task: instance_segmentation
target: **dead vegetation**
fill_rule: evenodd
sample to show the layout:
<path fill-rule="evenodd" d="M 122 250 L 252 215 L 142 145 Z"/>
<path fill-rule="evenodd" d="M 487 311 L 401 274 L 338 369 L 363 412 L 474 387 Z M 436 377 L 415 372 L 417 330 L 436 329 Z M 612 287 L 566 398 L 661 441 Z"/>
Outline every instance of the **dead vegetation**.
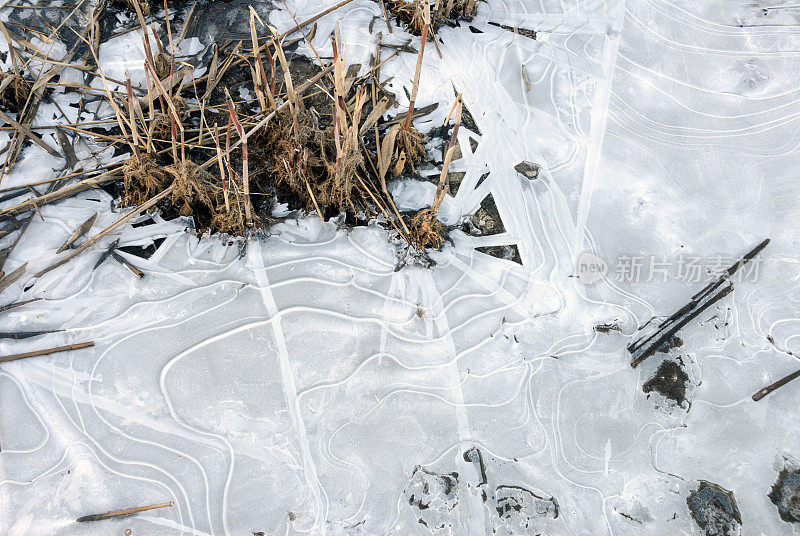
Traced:
<path fill-rule="evenodd" d="M 386 7 L 390 14 L 406 27 L 410 33 L 420 36 L 427 26 L 434 31 L 444 25 L 454 26 L 459 20 L 472 21 L 477 13 L 478 0 L 434 0 L 431 5 L 427 0 L 384 0 Z M 426 23 L 425 11 L 427 6 L 430 14 L 430 21 Z"/>
<path fill-rule="evenodd" d="M 270 221 L 268 196 L 275 193 L 303 209 L 316 212 L 323 219 L 334 212 L 347 213 L 350 222 L 380 214 L 410 244 L 420 249 L 442 246 L 442 230 L 436 219 L 441 199 L 412 217 L 400 215 L 386 187 L 386 178 L 415 172 L 415 166 L 426 158 L 425 137 L 411 125 L 425 45 L 420 47 L 409 107 L 402 122 L 383 127 L 381 120 L 393 101 L 379 85 L 375 67 L 362 77 L 358 68 L 348 70 L 342 52 L 344 43 L 337 29 L 332 37 L 333 61 L 323 70 L 317 69 L 313 80 L 299 84 L 295 77 L 309 72 L 300 58 L 288 59 L 283 39 L 261 21 L 251 9 L 249 42 L 235 46 L 226 60 L 220 62 L 216 55 L 205 79 L 206 93 L 201 101 L 199 122 L 189 109 L 179 89 L 174 93 L 161 82 L 155 60 L 148 59 L 148 86 L 157 94 L 146 103 L 151 119 L 148 123 L 129 90 L 126 112 L 120 104 L 120 131 L 131 130 L 127 142 L 133 152 L 124 168 L 124 205 L 135 206 L 172 186 L 168 201 L 179 214 L 193 216 L 198 228 L 240 235 L 249 227 Z M 254 112 L 233 101 L 225 88 L 226 124 L 206 125 L 203 112 L 213 110 L 221 89 L 237 69 L 249 74 L 258 107 Z M 206 161 L 197 160 L 201 148 L 213 148 L 213 156 Z M 186 135 L 189 131 L 199 133 L 188 150 Z M 170 72 L 174 72 L 174 60 L 170 61 Z"/>
<path fill-rule="evenodd" d="M 17 73 L 0 73 L 0 108 L 15 113 L 20 113 L 24 108 L 31 94 L 32 84 Z"/>
<path fill-rule="evenodd" d="M 177 50 L 187 28 L 171 28 L 170 6 L 179 4 L 126 0 L 113 3 L 131 10 L 135 16 L 123 32 L 140 31 L 145 53 L 144 85 L 134 86 L 127 72 L 122 80 L 107 77 L 98 59 L 101 28 L 113 28 L 117 10 L 106 11 L 107 3 L 98 3 L 84 29 L 69 23 L 70 11 L 49 37 L 37 29 L 42 41 L 59 39 L 70 44 L 65 56 L 54 62 L 17 33 L 26 26 L 13 20 L 0 28 L 10 47 L 13 72 L 0 74 L 0 106 L 16 116 L 0 115 L 14 134 L 6 151 L 4 172 L 13 167 L 25 141 L 32 141 L 57 158 L 65 157 L 69 171 L 57 179 L 6 189 L 9 197 L 34 191 L 34 197 L 0 210 L 0 222 L 10 222 L 4 230 L 18 233 L 17 241 L 41 206 L 93 188 L 105 187 L 116 196 L 120 207 L 135 207 L 110 226 L 88 239 L 62 259 L 38 273 L 37 277 L 68 261 L 140 213 L 158 207 L 165 217 L 191 216 L 196 230 L 241 235 L 276 222 L 271 213 L 276 202 L 287 202 L 290 209 L 316 213 L 323 220 L 342 213 L 348 225 L 364 224 L 375 218 L 392 229 L 413 250 L 424 255 L 424 249 L 442 247 L 446 231 L 437 218 L 446 191 L 447 170 L 454 151 L 461 114 L 460 96 L 454 105 L 455 123 L 436 194 L 431 206 L 411 214 L 400 214 L 387 187 L 388 179 L 416 174 L 418 166 L 434 164 L 425 151 L 426 138 L 411 122 L 433 108 L 415 109 L 426 38 L 435 25 L 427 1 L 422 11 L 423 28 L 408 109 L 387 119 L 397 102 L 381 81 L 380 66 L 402 50 L 382 59 L 380 37 L 370 66 L 348 65 L 343 53 L 345 44 L 337 28 L 332 37 L 333 60 L 311 60 L 293 53 L 296 44 L 313 36 L 316 26 L 303 30 L 321 16 L 351 1 L 345 0 L 279 35 L 251 9 L 248 39 L 233 40 L 216 47 L 205 63 L 206 74 L 193 76 L 194 66 L 177 61 L 171 51 Z M 109 131 L 110 120 L 66 121 L 57 130 L 60 152 L 31 128 L 40 101 L 53 102 L 48 93 L 67 64 L 86 74 L 82 82 L 70 82 L 68 90 L 80 94 L 79 111 L 110 106 L 114 122 Z M 75 146 L 88 140 L 128 154 L 123 161 L 93 169 L 76 169 Z M 34 59 L 46 66 L 33 72 L 28 64 Z M 459 2 L 448 13 L 459 12 Z"/>
<path fill-rule="evenodd" d="M 411 240 L 421 248 L 429 247 L 440 248 L 444 242 L 444 227 L 438 222 L 438 213 L 445 196 L 449 166 L 456 148 L 457 133 L 461 122 L 462 112 L 462 98 L 459 94 L 454 104 L 455 120 L 453 129 L 445 156 L 432 206 L 419 211 L 410 218 L 409 225 L 411 232 Z"/>

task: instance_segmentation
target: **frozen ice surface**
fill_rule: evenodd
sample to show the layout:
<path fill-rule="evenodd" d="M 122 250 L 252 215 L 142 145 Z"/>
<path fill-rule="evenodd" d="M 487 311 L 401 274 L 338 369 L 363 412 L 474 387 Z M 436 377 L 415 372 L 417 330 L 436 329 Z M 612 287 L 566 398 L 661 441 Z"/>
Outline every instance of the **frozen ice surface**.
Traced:
<path fill-rule="evenodd" d="M 484 534 L 702 534 L 686 500 L 705 480 L 734 493 L 744 535 L 798 534 L 767 496 L 783 470 L 795 471 L 800 453 L 800 385 L 790 384 L 756 404 L 749 395 L 798 367 L 800 298 L 797 217 L 800 122 L 800 10 L 795 3 L 701 2 L 647 0 L 576 2 L 488 0 L 472 23 L 439 31 L 441 60 L 432 47 L 426 54 L 418 105 L 441 104 L 419 128 L 440 125 L 456 90 L 462 93 L 477 128 L 460 131 L 463 156 L 452 168 L 467 174 L 443 208 L 443 219 L 455 224 L 491 194 L 503 219 L 504 233 L 476 238 L 456 230 L 431 269 L 409 265 L 396 272 L 397 255 L 380 226 L 344 229 L 311 217 L 275 226 L 269 235 L 243 244 L 189 235 L 182 220 L 123 229 L 121 245 L 145 245 L 166 238 L 150 260 L 128 257 L 148 274 L 140 281 L 112 260 L 90 270 L 111 239 L 35 282 L 28 275 L 3 293 L 3 304 L 36 296 L 44 300 L 1 314 L 0 331 L 65 330 L 33 339 L 0 341 L 2 355 L 87 340 L 96 341 L 90 349 L 0 364 L 0 533 L 9 535 L 134 534 Z M 757 274 L 679 333 L 684 344 L 631 369 L 626 348 L 638 326 L 679 309 L 702 285 L 659 276 L 619 280 L 619 257 L 738 256 L 767 236 L 773 240 L 761 256 Z M 6 272 L 28 261 L 30 274 L 54 261 L 56 248 L 90 213 L 99 212 L 96 230 L 115 220 L 106 193 L 90 192 L 42 209 L 6 264 Z M 319 21 L 314 46 L 323 57 L 330 53 L 327 37 L 338 19 L 347 27 L 347 62 L 367 65 L 379 30 L 385 42 L 405 42 L 405 31 L 387 32 L 377 2 L 358 0 Z M 667 356 L 682 361 L 689 379 L 684 405 L 641 389 Z M 33 146 L 2 185 L 20 184 L 64 166 Z M 171 499 L 176 506 L 127 518 L 77 525 L 78 516 Z M 401 53 L 383 69 L 403 107 L 415 57 Z M 588 250 L 609 265 L 605 278 L 582 285 L 573 261 Z M 423 206 L 434 194 L 426 185 L 397 183 L 394 191 L 405 206 Z M 521 264 L 486 256 L 475 247 L 513 244 L 519 248 Z M 299 21 L 335 2 L 286 0 Z M 537 179 L 529 180 L 513 170 L 522 159 L 542 166 Z M 274 10 L 269 19 L 280 31 L 293 24 L 286 11 Z M 535 41 L 512 28 L 536 31 Z"/>

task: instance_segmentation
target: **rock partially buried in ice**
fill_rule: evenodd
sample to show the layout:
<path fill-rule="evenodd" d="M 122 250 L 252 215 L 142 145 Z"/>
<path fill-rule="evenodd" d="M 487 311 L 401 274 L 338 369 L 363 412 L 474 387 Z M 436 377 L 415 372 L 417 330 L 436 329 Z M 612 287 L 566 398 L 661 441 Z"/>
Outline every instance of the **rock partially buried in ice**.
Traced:
<path fill-rule="evenodd" d="M 742 523 L 740 514 L 733 493 L 715 484 L 705 481 L 700 481 L 700 486 L 688 496 L 687 502 L 693 518 L 705 536 L 735 536 L 739 534 Z"/>
<path fill-rule="evenodd" d="M 785 521 L 791 523 L 800 523 L 800 470 L 789 471 L 785 469 L 780 472 L 777 482 L 773 486 L 771 491 L 768 495 L 772 502 L 777 506 L 780 517 Z"/>
<path fill-rule="evenodd" d="M 519 173 L 531 180 L 537 179 L 540 169 L 540 165 L 527 161 L 523 161 L 514 166 L 514 169 Z"/>
<path fill-rule="evenodd" d="M 531 525 L 536 526 L 536 519 L 556 519 L 559 514 L 559 508 L 556 499 L 552 497 L 546 498 L 520 486 L 498 486 L 495 492 L 497 513 L 500 519 L 506 523 L 513 533 L 525 533 Z"/>
<path fill-rule="evenodd" d="M 434 533 L 441 531 L 447 532 L 451 522 L 451 511 L 458 505 L 458 473 L 441 474 L 426 470 L 417 465 L 403 492 L 410 507 L 414 510 L 418 522 L 426 527 Z"/>

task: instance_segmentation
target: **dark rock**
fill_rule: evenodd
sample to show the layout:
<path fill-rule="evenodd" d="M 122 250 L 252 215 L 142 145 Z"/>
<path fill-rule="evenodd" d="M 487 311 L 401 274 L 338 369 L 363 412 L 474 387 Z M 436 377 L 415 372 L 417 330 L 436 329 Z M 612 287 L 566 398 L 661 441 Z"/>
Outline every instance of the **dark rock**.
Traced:
<path fill-rule="evenodd" d="M 778 479 L 773 486 L 771 491 L 768 495 L 772 502 L 777 506 L 780 517 L 785 521 L 791 523 L 800 523 L 800 470 L 789 471 L 785 468 L 780 474 Z"/>
<path fill-rule="evenodd" d="M 688 496 L 687 502 L 693 518 L 705 536 L 733 536 L 738 535 L 742 524 L 741 516 L 732 492 L 710 482 L 700 481 L 700 486 Z"/>
<path fill-rule="evenodd" d="M 523 161 L 514 166 L 514 169 L 519 173 L 523 175 L 527 178 L 531 180 L 537 179 L 540 169 L 541 169 L 539 165 L 528 161 Z"/>

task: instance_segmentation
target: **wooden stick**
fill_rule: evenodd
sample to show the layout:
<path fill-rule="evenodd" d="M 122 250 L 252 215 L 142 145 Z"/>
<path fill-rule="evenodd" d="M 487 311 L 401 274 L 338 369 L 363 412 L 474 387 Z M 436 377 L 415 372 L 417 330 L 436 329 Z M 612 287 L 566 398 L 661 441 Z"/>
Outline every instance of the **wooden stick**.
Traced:
<path fill-rule="evenodd" d="M 731 292 L 734 286 L 728 282 L 728 286 L 719 291 L 718 293 L 703 303 L 698 305 L 696 309 L 692 311 L 669 329 L 644 351 L 632 360 L 631 365 L 634 369 L 643 361 L 654 354 L 659 348 L 685 325 L 709 307 Z"/>
<path fill-rule="evenodd" d="M 43 298 L 34 298 L 27 300 L 13 303 L 0 307 L 0 313 L 31 303 L 41 300 Z"/>
<path fill-rule="evenodd" d="M 427 39 L 429 23 L 429 16 L 428 5 L 426 1 L 426 22 L 422 31 L 420 47 L 417 60 L 412 88 L 409 107 L 403 127 L 403 130 L 408 130 L 411 124 L 418 87 L 422 64 L 425 46 Z"/>
<path fill-rule="evenodd" d="M 782 378 L 777 381 L 754 394 L 751 398 L 755 401 L 758 401 L 777 389 L 796 379 L 800 376 L 800 368 L 798 370 Z"/>
<path fill-rule="evenodd" d="M 229 213 L 230 211 L 228 188 L 222 154 L 219 139 L 219 132 L 217 123 L 214 123 L 214 134 L 213 138 L 215 142 L 218 163 L 219 167 L 223 190 L 226 212 Z"/>
<path fill-rule="evenodd" d="M 4 276 L 0 280 L 0 291 L 5 290 L 9 286 L 21 278 L 24 274 L 27 266 L 27 262 L 26 262 L 20 266 L 16 269 L 10 273 Z"/>
<path fill-rule="evenodd" d="M 126 80 L 126 87 L 128 108 L 130 125 L 133 139 L 131 146 L 138 161 L 140 158 L 139 150 L 138 127 L 135 118 L 135 113 L 134 100 L 131 80 L 127 68 L 125 72 Z"/>
<path fill-rule="evenodd" d="M 447 181 L 447 175 L 455 148 L 459 128 L 462 117 L 462 95 L 458 94 L 455 105 L 455 118 L 453 130 L 449 142 L 449 146 L 444 158 L 442 169 L 433 202 L 432 207 L 434 212 L 437 213 L 445 195 L 444 189 Z"/>
<path fill-rule="evenodd" d="M 51 348 L 50 349 L 40 350 L 4 356 L 0 356 L 0 363 L 3 363 L 36 356 L 47 355 L 60 352 L 80 349 L 94 346 L 94 342 L 90 341 L 91 342 L 86 342 Z"/>
<path fill-rule="evenodd" d="M 72 252 L 60 260 L 37 273 L 33 276 L 37 278 L 54 269 L 64 264 L 94 244 L 130 219 L 153 206 L 159 201 L 171 193 L 176 186 L 172 185 L 164 190 L 159 194 L 138 206 L 137 208 L 122 216 L 113 223 L 92 237 L 88 239 Z"/>
<path fill-rule="evenodd" d="M 693 308 L 722 285 L 726 281 L 760 252 L 770 241 L 770 239 L 766 239 L 746 254 L 715 280 L 707 285 L 693 296 L 690 302 L 668 318 L 662 321 L 659 325 L 660 330 L 646 338 L 637 339 L 635 342 L 628 346 L 628 350 L 632 353 L 636 351 L 658 335 L 664 327 L 676 321 Z"/>
<path fill-rule="evenodd" d="M 279 39 L 283 40 L 282 39 L 300 29 L 311 23 L 343 6 L 349 4 L 354 0 L 343 0 L 331 7 L 319 13 L 300 23 L 279 35 Z"/>
<path fill-rule="evenodd" d="M 168 40 L 170 47 L 170 76 L 174 75 L 175 59 L 175 48 L 173 43 L 172 36 L 167 0 L 164 0 L 165 23 L 167 30 Z M 170 100 L 173 96 L 170 87 Z"/>
<path fill-rule="evenodd" d="M 113 181 L 118 179 L 119 175 L 113 171 L 107 171 L 97 176 L 85 179 L 77 183 L 43 195 L 37 198 L 32 198 L 11 207 L 0 210 L 0 219 L 12 215 L 17 215 L 34 209 L 35 206 L 39 207 L 76 194 L 83 191 L 98 187 L 104 183 Z"/>
<path fill-rule="evenodd" d="M 143 272 L 120 255 L 113 250 L 110 253 L 111 257 L 121 264 L 130 271 L 137 277 L 141 279 L 145 276 L 144 272 Z"/>
<path fill-rule="evenodd" d="M 60 154 L 41 139 L 38 135 L 33 132 L 29 126 L 21 124 L 16 121 L 0 109 L 0 117 L 16 129 L 22 134 L 30 138 L 35 143 L 38 145 L 52 156 L 56 158 L 62 158 L 62 155 Z"/>
<path fill-rule="evenodd" d="M 0 193 L 4 193 L 17 190 L 24 189 L 30 186 L 38 186 L 43 184 L 47 184 L 64 180 L 76 177 L 76 176 L 88 174 L 110 169 L 118 166 L 121 164 L 115 163 L 102 166 L 89 170 L 82 170 L 73 172 L 66 175 L 62 175 L 54 178 L 38 181 L 11 187 L 0 188 Z"/>
<path fill-rule="evenodd" d="M 251 38 L 255 68 L 254 86 L 261 111 L 266 114 L 268 108 L 265 94 L 269 89 L 263 63 L 261 59 L 259 50 L 258 39 L 255 23 L 257 19 L 264 26 L 263 22 L 257 14 L 253 7 L 249 5 L 250 15 L 250 28 Z M 275 107 L 274 97 L 270 92 L 270 109 Z"/>
<path fill-rule="evenodd" d="M 144 46 L 147 59 L 152 62 L 153 58 L 146 24 L 139 0 L 133 0 L 133 5 L 140 23 L 144 38 Z"/>
<path fill-rule="evenodd" d="M 314 205 L 316 211 L 321 221 L 325 221 L 323 214 L 316 200 L 311 187 L 308 180 L 305 178 L 305 185 Z"/>
<path fill-rule="evenodd" d="M 89 231 L 93 225 L 97 216 L 97 212 L 89 218 L 80 225 L 76 229 L 64 243 L 57 251 L 57 254 L 61 253 L 70 247 L 77 239 L 81 237 Z"/>
<path fill-rule="evenodd" d="M 9 33 L 4 24 L 0 20 L 0 31 L 6 39 L 9 49 L 9 53 L 11 57 L 14 76 L 20 77 L 20 69 L 18 65 L 16 56 L 17 52 L 13 46 L 12 40 Z M 9 5 L 4 7 L 10 7 Z"/>
<path fill-rule="evenodd" d="M 131 508 L 100 514 L 90 515 L 81 517 L 76 520 L 78 522 L 84 522 L 97 521 L 115 517 L 127 516 L 155 509 L 158 509 L 166 507 L 170 507 L 174 505 L 174 501 L 168 501 L 170 502 L 161 503 L 145 506 Z"/>
<path fill-rule="evenodd" d="M 380 0 L 384 17 L 386 22 L 387 28 L 390 34 L 393 34 L 393 30 L 390 23 L 384 0 Z"/>
<path fill-rule="evenodd" d="M 181 132 L 183 131 L 183 126 L 176 108 L 172 99 L 164 88 L 156 73 L 155 66 L 150 63 L 146 63 L 146 67 L 150 70 L 156 88 L 164 99 L 172 115 L 172 116 Z"/>

